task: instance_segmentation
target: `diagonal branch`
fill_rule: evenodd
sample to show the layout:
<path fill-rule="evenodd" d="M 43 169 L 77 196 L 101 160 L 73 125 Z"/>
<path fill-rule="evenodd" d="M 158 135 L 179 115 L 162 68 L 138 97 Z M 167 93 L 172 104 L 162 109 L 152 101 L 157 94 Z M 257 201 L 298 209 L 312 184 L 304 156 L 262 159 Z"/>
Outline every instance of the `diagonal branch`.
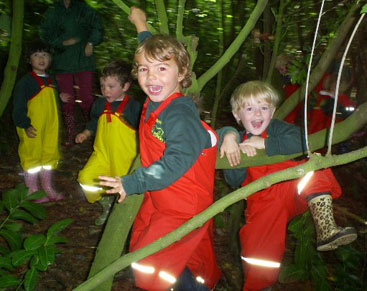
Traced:
<path fill-rule="evenodd" d="M 175 230 L 150 244 L 136 251 L 121 257 L 76 288 L 75 291 L 91 290 L 115 273 L 125 268 L 131 264 L 159 251 L 177 241 L 195 229 L 201 226 L 217 214 L 223 211 L 229 206 L 237 202 L 246 198 L 252 194 L 279 182 L 300 178 L 310 171 L 317 170 L 334 166 L 345 164 L 362 158 L 367 157 L 367 146 L 358 150 L 346 154 L 329 157 L 324 157 L 317 155 L 313 155 L 307 163 L 262 177 L 254 182 L 229 194 L 217 201 L 205 210 Z"/>

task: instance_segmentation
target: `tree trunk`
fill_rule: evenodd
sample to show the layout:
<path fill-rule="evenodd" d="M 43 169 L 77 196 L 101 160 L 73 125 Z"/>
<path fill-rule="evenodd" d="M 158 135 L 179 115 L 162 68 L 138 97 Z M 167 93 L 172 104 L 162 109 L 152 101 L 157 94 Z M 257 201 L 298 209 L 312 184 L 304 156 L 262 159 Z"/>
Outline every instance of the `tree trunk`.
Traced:
<path fill-rule="evenodd" d="M 11 36 L 8 61 L 4 71 L 4 78 L 1 86 L 0 93 L 0 117 L 1 117 L 7 105 L 12 93 L 13 88 L 15 83 L 19 61 L 22 49 L 22 36 L 23 28 L 24 6 L 24 0 L 12 1 L 13 7 L 12 25 L 11 32 Z"/>

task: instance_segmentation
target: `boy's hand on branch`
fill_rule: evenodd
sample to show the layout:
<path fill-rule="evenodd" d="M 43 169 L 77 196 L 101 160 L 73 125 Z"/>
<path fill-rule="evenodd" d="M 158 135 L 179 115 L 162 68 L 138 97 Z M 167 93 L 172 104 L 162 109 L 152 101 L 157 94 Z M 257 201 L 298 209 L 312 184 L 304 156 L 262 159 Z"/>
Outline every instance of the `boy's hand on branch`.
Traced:
<path fill-rule="evenodd" d="M 133 6 L 130 9 L 130 14 L 128 17 L 128 18 L 132 24 L 133 23 L 136 27 L 138 33 L 139 33 L 143 31 L 147 31 L 149 30 L 147 26 L 147 20 L 145 12 L 141 9 L 137 7 Z"/>
<path fill-rule="evenodd" d="M 239 146 L 237 142 L 237 135 L 231 132 L 229 133 L 228 133 L 224 136 L 222 145 L 220 148 L 220 158 L 222 158 L 225 154 L 227 158 L 231 167 L 239 164 L 241 160 L 240 150 Z"/>
<path fill-rule="evenodd" d="M 256 148 L 250 145 L 244 144 L 246 143 L 242 143 L 240 144 L 239 144 L 241 151 L 246 154 L 246 155 L 251 157 L 256 155 L 257 154 L 256 149 Z"/>
<path fill-rule="evenodd" d="M 252 146 L 257 149 L 265 149 L 265 139 L 260 136 L 251 136 L 249 139 L 245 140 L 242 144 L 248 145 Z"/>
<path fill-rule="evenodd" d="M 123 202 L 123 201 L 126 197 L 126 193 L 121 182 L 121 181 L 120 177 L 117 176 L 113 177 L 103 176 L 99 176 L 100 182 L 99 184 L 103 186 L 111 187 L 112 189 L 106 191 L 107 194 L 119 194 L 120 196 L 118 200 L 119 203 Z"/>
<path fill-rule="evenodd" d="M 37 129 L 35 129 L 32 125 L 30 126 L 25 130 L 26 134 L 29 138 L 35 138 L 37 135 Z"/>

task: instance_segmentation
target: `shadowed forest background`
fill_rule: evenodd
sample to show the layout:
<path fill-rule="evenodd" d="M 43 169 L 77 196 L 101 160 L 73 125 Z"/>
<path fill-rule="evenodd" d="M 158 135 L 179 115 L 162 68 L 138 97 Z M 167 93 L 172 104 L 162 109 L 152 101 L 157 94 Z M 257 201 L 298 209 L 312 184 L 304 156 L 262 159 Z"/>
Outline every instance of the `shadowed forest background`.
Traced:
<path fill-rule="evenodd" d="M 104 41 L 94 49 L 97 66 L 94 93 L 100 95 L 98 75 L 103 66 L 115 59 L 133 60 L 137 41 L 135 27 L 127 20 L 128 6 L 138 6 L 147 12 L 149 23 L 158 31 L 168 31 L 185 41 L 194 60 L 194 84 L 190 91 L 196 98 L 204 120 L 211 123 L 214 128 L 230 125 L 237 126 L 230 110 L 229 99 L 234 89 L 241 83 L 251 80 L 269 80 L 284 99 L 282 75 L 274 68 L 276 56 L 283 53 L 290 55 L 293 60 L 290 70 L 292 81 L 301 85 L 305 83 L 308 63 L 321 1 L 317 0 L 293 1 L 288 0 L 266 1 L 243 0 L 239 1 L 220 0 L 150 1 L 88 0 L 87 3 L 99 13 L 104 27 Z M 315 251 L 314 231 L 310 217 L 306 214 L 296 219 L 290 224 L 287 238 L 287 248 L 281 276 L 274 290 L 366 290 L 367 282 L 366 230 L 367 220 L 367 166 L 365 157 L 332 168 L 343 189 L 343 196 L 335 202 L 335 218 L 341 225 L 353 225 L 358 231 L 357 241 L 334 252 L 319 253 Z M 118 257 L 122 246 L 100 244 L 104 228 L 93 223 L 102 210 L 98 203 L 88 204 L 76 180 L 79 170 L 83 168 L 92 150 L 93 140 L 68 149 L 61 148 L 63 157 L 55 177 L 55 188 L 67 198 L 58 202 L 45 204 L 47 218 L 33 223 L 22 222 L 21 236 L 43 233 L 54 223 L 70 217 L 74 221 L 61 233 L 68 241 L 57 246 L 61 251 L 54 262 L 34 278 L 34 290 L 73 290 L 94 274 L 91 270 L 97 247 L 115 251 Z M 12 108 L 11 92 L 14 85 L 11 75 L 17 80 L 27 72 L 25 58 L 15 52 L 23 52 L 32 41 L 38 38 L 38 29 L 45 11 L 54 0 L 15 1 L 5 0 L 0 3 L 0 80 L 2 84 L 0 96 L 0 190 L 2 194 L 24 182 L 17 152 L 18 140 L 11 116 Z M 311 87 L 316 85 L 326 71 L 337 72 L 346 44 L 357 21 L 365 1 L 339 1 L 326 1 L 318 35 L 310 81 Z M 365 147 L 367 143 L 366 119 L 367 81 L 367 24 L 364 19 L 355 35 L 345 62 L 345 70 L 352 81 L 347 93 L 362 108 L 335 130 L 336 141 L 342 141 L 349 152 Z M 243 224 L 243 211 L 245 204 L 243 199 L 215 215 L 215 245 L 219 264 L 224 274 L 214 290 L 241 290 L 243 278 L 239 255 L 238 230 Z M 0 246 L 0 278 L 8 272 L 21 279 L 31 266 L 26 260 L 24 265 L 10 266 L 5 259 L 7 252 Z M 129 267 L 116 273 L 111 290 L 139 290 L 133 287 L 133 278 Z M 222 160 L 217 163 L 215 199 L 218 200 L 234 190 L 225 183 L 221 169 L 228 167 L 226 161 Z M 297 101 L 281 104 L 278 117 L 283 118 L 299 101 L 292 95 L 289 99 Z M 310 138 L 315 150 L 324 146 L 325 136 L 316 134 Z M 144 96 L 136 82 L 131 90 L 134 97 L 143 102 Z M 252 159 L 244 158 L 243 166 L 264 162 L 262 156 Z M 84 129 L 85 120 L 80 109 L 77 114 L 79 132 Z M 13 17 L 17 11 L 14 3 L 23 7 L 24 17 Z M 21 23 L 22 36 L 14 35 L 16 22 Z M 9 243 L 0 228 L 1 246 Z M 333 148 L 333 154 L 341 154 L 340 145 L 336 144 Z M 250 17 L 257 8 L 260 12 L 257 17 Z M 311 106 L 315 96 L 311 92 L 309 101 Z M 0 216 L 6 218 L 6 210 Z M 298 124 L 304 125 L 301 117 Z M 109 290 L 108 286 L 98 290 Z M 89 290 L 87 286 L 79 290 Z M 62 129 L 63 139 L 66 132 Z"/>

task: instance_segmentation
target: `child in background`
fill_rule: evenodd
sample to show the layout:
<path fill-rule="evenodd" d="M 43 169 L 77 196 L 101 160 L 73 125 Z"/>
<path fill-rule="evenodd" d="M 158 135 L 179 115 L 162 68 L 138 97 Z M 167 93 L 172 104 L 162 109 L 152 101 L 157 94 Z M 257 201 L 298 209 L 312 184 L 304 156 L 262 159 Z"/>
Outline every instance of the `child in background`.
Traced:
<path fill-rule="evenodd" d="M 332 200 L 341 195 L 341 189 L 330 169 L 313 172 L 308 183 L 306 177 L 299 179 L 282 182 L 271 186 L 252 195 L 247 199 L 246 224 L 240 231 L 242 250 L 241 258 L 244 266 L 245 282 L 243 290 L 261 290 L 274 284 L 277 280 L 285 248 L 285 244 L 287 223 L 296 216 L 304 212 L 309 208 L 314 220 L 317 236 L 317 250 L 322 251 L 334 250 L 339 246 L 348 244 L 355 240 L 357 236 L 355 228 L 350 227 L 342 228 L 336 225 L 333 215 Z M 222 157 L 226 155 L 231 165 L 237 165 L 240 161 L 240 150 L 249 156 L 255 156 L 258 149 L 265 149 L 268 156 L 290 154 L 303 152 L 304 145 L 302 132 L 297 126 L 272 118 L 278 101 L 278 97 L 274 89 L 265 83 L 258 81 L 252 81 L 241 85 L 235 90 L 231 98 L 232 111 L 236 120 L 244 126 L 245 130 L 239 133 L 236 129 L 229 127 L 218 130 L 223 143 L 219 151 Z M 303 163 L 305 161 L 286 161 L 274 164 L 250 167 L 246 169 L 231 170 L 238 181 L 231 186 L 244 186 L 266 175 Z M 230 176 L 229 170 L 225 176 Z M 238 178 L 242 173 L 242 180 Z"/>
<path fill-rule="evenodd" d="M 213 194 L 217 139 L 214 131 L 200 119 L 198 111 L 192 99 L 183 95 L 180 90 L 191 85 L 189 55 L 183 45 L 173 37 L 166 35 L 152 35 L 148 32 L 145 13 L 140 9 L 132 7 L 129 19 L 134 23 L 137 29 L 139 40 L 144 40 L 137 48 L 135 56 L 136 63 L 135 70 L 141 88 L 148 96 L 145 103 L 139 127 L 140 147 L 142 166 L 130 175 L 119 177 L 101 177 L 101 185 L 112 187 L 107 193 L 120 193 L 119 203 L 123 201 L 127 195 L 144 192 L 144 201 L 134 223 L 130 244 L 130 251 L 135 251 L 153 242 L 172 231 L 211 205 L 213 201 Z M 172 287 L 176 290 L 207 290 L 214 287 L 220 276 L 220 272 L 217 266 L 213 246 L 213 222 L 211 220 L 202 226 L 168 247 L 150 256 L 132 264 L 137 287 L 149 290 L 167 290 Z"/>
<path fill-rule="evenodd" d="M 47 196 L 35 201 L 41 203 L 63 199 L 63 195 L 56 193 L 52 186 L 52 181 L 53 171 L 56 167 L 60 158 L 59 149 L 59 111 L 55 81 L 47 74 L 47 70 L 51 63 L 51 56 L 48 47 L 41 42 L 34 42 L 27 51 L 27 61 L 31 67 L 31 72 L 22 77 L 17 83 L 14 90 L 14 101 L 13 118 L 20 141 L 18 151 L 20 159 L 21 165 L 24 171 L 25 183 L 28 188 L 30 193 L 40 190 L 39 179 L 40 178 L 41 185 Z"/>
<path fill-rule="evenodd" d="M 87 123 L 85 130 L 77 135 L 75 139 L 75 143 L 82 143 L 93 134 L 96 133 L 96 137 L 94 143 L 94 150 L 86 165 L 79 173 L 78 180 L 83 190 L 88 201 L 91 203 L 98 201 L 102 204 L 103 212 L 101 216 L 96 220 L 96 224 L 100 225 L 104 223 L 109 213 L 113 198 L 112 196 L 107 195 L 101 196 L 105 192 L 98 184 L 98 175 L 107 174 L 113 176 L 121 176 L 127 174 L 137 154 L 137 140 L 136 131 L 138 127 L 142 107 L 139 102 L 127 95 L 129 89 L 132 82 L 131 71 L 131 66 L 123 61 L 113 61 L 104 68 L 100 80 L 101 90 L 104 98 L 99 98 L 94 102 L 91 113 L 91 121 Z"/>
<path fill-rule="evenodd" d="M 323 87 L 318 93 L 317 101 L 315 106 L 310 113 L 310 134 L 314 133 L 323 129 L 331 127 L 332 115 L 334 106 L 336 85 L 337 81 L 337 77 L 335 73 L 327 74 L 327 78 L 325 78 Z M 339 89 L 337 109 L 335 122 L 339 122 L 343 120 L 351 114 L 352 114 L 356 107 L 356 103 L 345 93 L 346 89 L 346 85 L 349 83 L 342 79 L 341 80 Z"/>

